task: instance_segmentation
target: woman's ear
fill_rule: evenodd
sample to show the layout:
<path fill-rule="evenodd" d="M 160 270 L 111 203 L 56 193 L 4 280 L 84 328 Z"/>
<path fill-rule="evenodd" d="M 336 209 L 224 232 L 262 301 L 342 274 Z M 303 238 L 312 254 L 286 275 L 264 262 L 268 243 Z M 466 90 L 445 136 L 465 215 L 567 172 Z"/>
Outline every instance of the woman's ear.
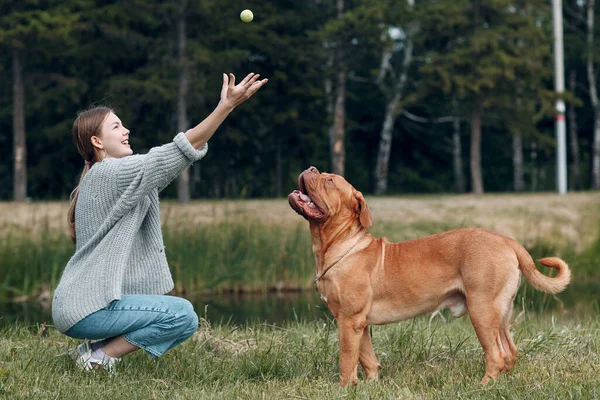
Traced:
<path fill-rule="evenodd" d="M 356 211 L 359 216 L 359 220 L 362 226 L 366 228 L 370 227 L 372 224 L 373 218 L 369 208 L 361 192 L 355 190 L 354 195 L 357 200 L 357 207 Z"/>
<path fill-rule="evenodd" d="M 97 136 L 91 136 L 90 140 L 91 140 L 92 145 L 97 149 L 103 149 L 103 146 L 100 140 Z"/>

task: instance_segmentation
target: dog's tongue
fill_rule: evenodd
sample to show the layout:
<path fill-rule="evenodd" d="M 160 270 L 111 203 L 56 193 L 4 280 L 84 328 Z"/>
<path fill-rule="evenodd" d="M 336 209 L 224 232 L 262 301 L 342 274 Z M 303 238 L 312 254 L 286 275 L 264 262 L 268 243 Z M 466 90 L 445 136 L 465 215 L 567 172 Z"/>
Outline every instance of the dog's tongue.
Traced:
<path fill-rule="evenodd" d="M 307 203 L 310 203 L 312 201 L 309 196 L 305 195 L 304 193 L 300 193 L 300 196 L 301 200 Z"/>

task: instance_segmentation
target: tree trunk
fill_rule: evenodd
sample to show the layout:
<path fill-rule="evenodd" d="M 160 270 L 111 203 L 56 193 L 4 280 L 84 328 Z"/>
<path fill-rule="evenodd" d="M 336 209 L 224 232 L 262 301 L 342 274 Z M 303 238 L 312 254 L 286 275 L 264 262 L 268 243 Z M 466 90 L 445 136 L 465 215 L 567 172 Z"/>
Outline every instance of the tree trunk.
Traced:
<path fill-rule="evenodd" d="M 478 94 L 475 99 L 475 103 L 473 104 L 471 122 L 470 163 L 472 186 L 472 192 L 475 194 L 483 194 L 484 192 L 481 167 L 481 127 L 482 99 Z"/>
<path fill-rule="evenodd" d="M 25 201 L 27 196 L 26 141 L 24 109 L 24 87 L 22 79 L 22 69 L 21 54 L 18 49 L 13 49 L 12 53 L 13 93 L 13 140 L 14 162 L 14 179 L 13 184 L 14 190 L 13 197 L 15 201 Z"/>
<path fill-rule="evenodd" d="M 384 194 L 387 190 L 389 163 L 392 139 L 393 128 L 396 117 L 397 107 L 400 99 L 400 95 L 398 92 L 387 105 L 383 124 L 380 136 L 378 156 L 377 157 L 377 164 L 375 173 L 376 183 L 375 194 Z"/>
<path fill-rule="evenodd" d="M 190 193 L 192 198 L 198 197 L 199 191 L 199 187 L 201 183 L 202 179 L 201 180 L 202 163 L 195 163 L 190 169 L 191 181 L 190 188 Z"/>
<path fill-rule="evenodd" d="M 595 108 L 594 115 L 594 129 L 593 150 L 592 173 L 592 189 L 596 190 L 600 189 L 600 109 Z"/>
<path fill-rule="evenodd" d="M 513 160 L 513 183 L 515 192 L 522 192 L 524 189 L 523 161 L 523 156 L 522 137 L 520 134 L 512 134 Z"/>
<path fill-rule="evenodd" d="M 327 69 L 326 76 L 324 81 L 324 85 L 326 100 L 326 109 L 328 120 L 332 122 L 329 126 L 328 131 L 329 144 L 330 154 L 333 154 L 333 141 L 334 137 L 333 133 L 334 129 L 334 104 L 333 85 L 333 81 L 329 74 L 329 71 L 333 70 L 335 54 L 331 50 L 328 57 L 327 65 Z"/>
<path fill-rule="evenodd" d="M 334 117 L 332 133 L 332 137 L 330 141 L 331 145 L 331 154 L 332 172 L 342 176 L 344 175 L 345 157 L 345 149 L 344 145 L 345 129 L 344 125 L 345 119 L 345 104 L 346 96 L 345 89 L 347 76 L 346 75 L 346 67 L 338 64 L 339 69 L 337 77 L 337 82 L 334 112 Z"/>
<path fill-rule="evenodd" d="M 345 131 L 344 123 L 345 119 L 346 86 L 347 76 L 347 68 L 343 50 L 343 43 L 337 43 L 336 58 L 335 62 L 337 71 L 334 108 L 333 113 L 333 126 L 330 130 L 330 150 L 331 156 L 332 172 L 339 175 L 344 175 L 345 157 L 345 149 L 344 145 Z M 341 20 L 344 10 L 344 0 L 337 0 L 337 17 Z"/>
<path fill-rule="evenodd" d="M 574 102 L 570 102 L 568 109 L 569 132 L 571 152 L 572 154 L 572 168 L 573 176 L 571 180 L 573 183 L 573 190 L 582 190 L 580 171 L 580 163 L 579 144 L 577 130 L 577 117 Z M 575 93 L 576 87 L 576 74 L 575 70 L 571 70 L 569 76 L 569 90 L 573 93 Z"/>
<path fill-rule="evenodd" d="M 452 152 L 453 156 L 453 163 L 455 186 L 456 193 L 465 193 L 465 181 L 463 172 L 462 149 L 461 132 L 460 119 L 458 116 L 458 111 L 457 100 L 454 95 L 452 98 L 452 108 L 455 116 L 452 120 L 452 125 L 453 129 L 452 136 L 452 144 L 453 148 Z"/>
<path fill-rule="evenodd" d="M 522 135 L 517 127 L 512 133 L 512 142 L 513 180 L 513 190 L 516 192 L 522 192 L 524 189 L 524 180 L 523 157 Z M 517 88 L 517 93 L 516 104 L 518 108 L 522 108 L 523 104 L 521 92 L 520 88 Z"/>
<path fill-rule="evenodd" d="M 587 71 L 590 97 L 594 112 L 594 135 L 592 153 L 592 189 L 600 189 L 600 105 L 598 99 L 596 84 L 595 72 L 593 56 L 594 56 L 594 6 L 595 0 L 588 0 L 587 7 Z"/>
<path fill-rule="evenodd" d="M 481 194 L 484 192 L 481 168 L 481 130 L 482 96 L 480 93 L 476 93 L 471 115 L 471 129 L 470 152 L 470 165 L 472 192 L 475 194 Z M 474 0 L 473 5 L 473 35 L 477 37 L 480 21 L 480 0 Z M 473 72 L 474 78 L 479 74 L 477 70 L 478 56 L 476 53 L 476 59 L 473 60 L 473 65 L 475 69 Z"/>
<path fill-rule="evenodd" d="M 177 127 L 178 132 L 184 132 L 189 128 L 187 114 L 187 103 L 186 99 L 188 90 L 189 82 L 187 60 L 185 55 L 186 41 L 186 0 L 180 0 L 179 4 L 177 24 L 177 34 L 179 77 L 178 82 L 177 105 Z M 183 170 L 178 179 L 177 186 L 177 195 L 179 203 L 189 203 L 191 199 L 190 192 L 190 169 L 187 168 Z"/>
<path fill-rule="evenodd" d="M 380 135 L 380 139 L 375 171 L 375 177 L 376 183 L 375 194 L 384 194 L 387 190 L 388 183 L 389 163 L 393 134 L 393 129 L 397 116 L 399 113 L 398 107 L 402 98 L 408 77 L 408 71 L 412 62 L 413 56 L 413 43 L 411 35 L 414 33 L 415 27 L 411 26 L 404 31 L 408 32 L 404 48 L 403 60 L 400 72 L 395 74 L 399 76 L 391 92 L 387 87 L 385 83 L 385 77 L 388 72 L 393 72 L 390 63 L 392 56 L 392 49 L 385 49 L 382 55 L 380 70 L 377 79 L 377 83 L 386 98 L 386 109 L 383 123 Z M 414 5 L 414 0 L 408 0 L 408 4 L 411 9 Z"/>
<path fill-rule="evenodd" d="M 537 143 L 532 141 L 530 155 L 532 168 L 531 179 L 531 191 L 535 193 L 538 189 L 538 181 L 539 171 L 537 163 Z"/>
<path fill-rule="evenodd" d="M 460 119 L 456 116 L 452 122 L 453 126 L 452 140 L 453 146 L 453 164 L 455 183 L 455 190 L 459 193 L 465 193 L 465 184 L 462 163 L 462 150 L 460 126 Z"/>
<path fill-rule="evenodd" d="M 281 197 L 283 192 L 283 182 L 282 184 L 283 170 L 282 172 L 283 167 L 282 144 L 278 141 L 276 151 L 276 194 L 275 194 L 277 198 Z"/>

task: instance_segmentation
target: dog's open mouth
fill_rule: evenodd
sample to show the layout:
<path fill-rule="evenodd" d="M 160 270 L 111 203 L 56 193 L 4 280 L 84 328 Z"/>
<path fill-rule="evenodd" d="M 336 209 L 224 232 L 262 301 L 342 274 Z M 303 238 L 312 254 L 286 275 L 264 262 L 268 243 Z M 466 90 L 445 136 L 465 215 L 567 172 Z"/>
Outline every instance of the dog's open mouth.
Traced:
<path fill-rule="evenodd" d="M 324 217 L 325 214 L 321 208 L 311 199 L 306 187 L 304 180 L 304 176 L 300 174 L 298 181 L 300 189 L 296 190 L 289 194 L 288 199 L 290 206 L 299 214 L 309 219 L 318 220 Z"/>

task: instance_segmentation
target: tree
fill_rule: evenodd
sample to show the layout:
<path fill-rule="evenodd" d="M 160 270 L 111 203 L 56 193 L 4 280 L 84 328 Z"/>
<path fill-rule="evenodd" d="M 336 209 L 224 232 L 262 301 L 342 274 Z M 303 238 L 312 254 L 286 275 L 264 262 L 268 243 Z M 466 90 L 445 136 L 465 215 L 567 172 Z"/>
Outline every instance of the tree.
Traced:
<path fill-rule="evenodd" d="M 322 69 L 325 63 L 322 29 L 330 17 L 330 5 L 323 2 L 267 2 L 255 9 L 255 19 L 249 24 L 240 23 L 239 11 L 248 5 L 239 0 L 235 3 L 208 1 L 191 3 L 188 18 L 188 54 L 190 65 L 190 92 L 188 98 L 190 109 L 197 115 L 211 111 L 218 101 L 223 72 L 233 72 L 240 80 L 248 72 L 260 73 L 262 77 L 269 77 L 269 83 L 254 97 L 237 108 L 210 141 L 210 150 L 203 162 L 194 164 L 193 170 L 201 169 L 203 177 L 196 188 L 203 196 L 220 197 L 270 197 L 283 194 L 297 185 L 297 175 L 311 164 L 323 169 L 329 159 Z"/>
<path fill-rule="evenodd" d="M 390 23 L 386 21 L 381 24 L 384 30 L 381 35 L 384 43 L 379 71 L 377 75 L 376 82 L 385 98 L 385 109 L 384 118 L 380 133 L 379 147 L 375 170 L 375 194 L 382 194 L 387 191 L 388 179 L 389 161 L 392 142 L 392 135 L 395 121 L 401 110 L 401 101 L 404 97 L 410 68 L 413 61 L 413 37 L 416 33 L 417 28 L 415 22 L 410 22 L 413 15 L 411 11 L 414 7 L 414 0 L 407 0 L 406 8 L 398 6 L 393 14 L 390 9 L 384 9 L 384 16 L 404 16 L 402 27 Z"/>
<path fill-rule="evenodd" d="M 588 97 L 587 93 L 580 93 L 582 88 L 588 88 L 587 82 L 583 82 L 587 75 L 586 65 L 587 37 L 586 4 L 577 0 L 568 0 L 563 2 L 563 9 L 565 32 L 564 41 L 569 45 L 565 47 L 565 68 L 567 72 L 568 90 L 573 97 L 568 103 L 567 117 L 571 164 L 569 169 L 571 174 L 568 180 L 573 190 L 580 190 L 584 188 L 583 181 L 582 159 L 579 128 L 582 124 L 577 120 L 584 117 L 579 110 L 583 103 L 578 97 Z"/>
<path fill-rule="evenodd" d="M 146 153 L 151 147 L 169 142 L 177 131 L 199 122 L 217 105 L 223 72 L 233 72 L 238 77 L 254 71 L 271 80 L 259 95 L 237 108 L 212 138 L 206 159 L 190 168 L 190 197 L 280 197 L 297 186 L 297 175 L 311 164 L 331 172 L 333 163 L 329 129 L 333 132 L 336 97 L 342 102 L 343 124 L 344 176 L 363 191 L 377 189 L 376 165 L 387 158 L 387 193 L 459 191 L 473 185 L 468 175 L 472 123 L 477 96 L 481 99 L 480 138 L 480 175 L 487 191 L 503 191 L 533 186 L 542 191 L 553 187 L 554 135 L 545 91 L 552 91 L 550 48 L 550 15 L 547 0 L 479 2 L 479 24 L 473 25 L 473 0 L 415 0 L 412 13 L 406 1 L 343 0 L 343 12 L 338 17 L 338 0 L 255 2 L 249 5 L 241 0 L 185 2 L 185 51 L 178 50 L 178 2 L 152 0 L 104 1 L 88 0 L 29 0 L 0 3 L 0 74 L 8 78 L 0 82 L 0 140 L 0 179 L 7 184 L 0 187 L 0 199 L 13 198 L 13 149 L 14 105 L 12 44 L 9 35 L 31 31 L 20 51 L 22 94 L 26 140 L 27 198 L 67 198 L 84 163 L 72 144 L 70 130 L 77 111 L 98 104 L 111 106 L 130 130 L 133 152 Z M 589 98 L 586 65 L 587 2 L 565 0 L 568 25 L 567 71 L 575 71 L 575 93 L 584 101 L 570 104 L 569 122 L 577 124 L 582 180 L 588 183 L 593 143 L 594 112 Z M 49 22 L 45 12 L 58 16 L 61 5 L 67 10 L 56 26 L 72 24 L 67 36 L 55 27 L 38 37 L 33 32 Z M 255 10 L 255 20 L 246 25 L 239 20 L 239 11 L 246 7 Z M 407 51 L 408 37 L 413 40 L 410 68 L 404 69 Z M 163 197 L 177 197 L 176 183 L 164 191 Z M 344 85 L 338 85 L 340 61 L 345 70 Z M 410 36 L 412 24 L 419 29 Z M 339 48 L 343 58 L 334 58 Z"/>
<path fill-rule="evenodd" d="M 516 102 L 514 96 L 511 103 L 505 100 L 507 87 L 511 88 L 513 94 L 515 86 L 521 85 L 521 89 L 524 98 L 533 92 L 526 87 L 538 88 L 543 85 L 543 75 L 528 73 L 526 79 L 519 79 L 524 70 L 539 72 L 544 64 L 544 59 L 540 53 L 549 40 L 540 16 L 548 14 L 548 7 L 540 1 L 515 3 L 507 0 L 488 2 L 462 0 L 451 4 L 446 3 L 430 2 L 424 18 L 428 38 L 445 38 L 428 52 L 427 61 L 421 70 L 433 78 L 435 82 L 441 84 L 444 91 L 457 94 L 460 100 L 468 102 L 471 109 L 470 114 L 471 128 L 470 153 L 471 191 L 477 194 L 484 193 L 484 184 L 482 176 L 481 155 L 483 119 L 485 111 L 488 107 L 508 106 Z"/>
<path fill-rule="evenodd" d="M 461 120 L 457 113 L 458 106 L 457 105 L 456 97 L 452 96 L 452 108 L 455 115 L 452 119 L 452 124 L 453 128 L 452 135 L 452 144 L 453 166 L 455 185 L 455 189 L 457 193 L 465 193 L 465 181 L 463 171 L 462 144 L 461 146 Z"/>
<path fill-rule="evenodd" d="M 179 0 L 177 16 L 177 53 L 179 76 L 178 82 L 177 103 L 177 130 L 182 133 L 189 128 L 189 124 L 187 114 L 187 97 L 189 84 L 188 61 L 185 53 L 187 36 L 186 29 L 186 16 L 187 0 Z M 178 178 L 177 189 L 177 196 L 180 203 L 189 203 L 191 198 L 190 191 L 190 168 L 185 168 Z"/>
<path fill-rule="evenodd" d="M 578 133 L 578 128 L 576 106 L 575 100 L 568 103 L 569 141 L 572 158 L 572 177 L 570 180 L 572 183 L 573 190 L 582 190 L 581 177 L 581 166 Z M 569 91 L 574 94 L 577 90 L 577 84 L 576 71 L 572 69 L 569 73 L 568 86 Z"/>
<path fill-rule="evenodd" d="M 592 183 L 591 185 L 593 189 L 600 189 L 600 101 L 598 98 L 596 77 L 595 64 L 595 40 L 594 23 L 595 19 L 594 10 L 595 0 L 588 0 L 587 5 L 587 73 L 589 88 L 589 92 L 594 114 L 594 131 L 592 153 Z"/>
<path fill-rule="evenodd" d="M 331 36 L 328 41 L 324 43 L 324 47 L 330 52 L 328 65 L 332 68 L 327 72 L 333 75 L 333 79 L 326 76 L 325 85 L 328 98 L 328 108 L 332 122 L 328 132 L 329 134 L 329 145 L 331 161 L 331 171 L 336 174 L 343 176 L 345 171 L 345 126 L 346 85 L 348 72 L 347 57 L 347 38 L 343 36 L 344 24 L 345 0 L 336 0 L 336 20 L 330 23 L 328 27 Z"/>
<path fill-rule="evenodd" d="M 24 91 L 22 75 L 22 50 L 17 45 L 13 45 L 12 52 L 13 99 L 13 140 L 14 156 L 14 201 L 24 201 L 27 196 L 26 137 L 25 131 L 24 102 Z"/>
<path fill-rule="evenodd" d="M 60 45 L 64 46 L 68 41 L 68 35 L 79 15 L 71 9 L 79 2 L 69 1 L 49 1 L 40 8 L 37 1 L 29 1 L 6 1 L 0 5 L 0 48 L 8 49 L 12 57 L 13 111 L 13 200 L 18 201 L 24 201 L 27 197 L 27 155 L 25 113 L 25 88 L 27 81 L 25 74 L 28 58 L 47 54 L 48 49 Z"/>

